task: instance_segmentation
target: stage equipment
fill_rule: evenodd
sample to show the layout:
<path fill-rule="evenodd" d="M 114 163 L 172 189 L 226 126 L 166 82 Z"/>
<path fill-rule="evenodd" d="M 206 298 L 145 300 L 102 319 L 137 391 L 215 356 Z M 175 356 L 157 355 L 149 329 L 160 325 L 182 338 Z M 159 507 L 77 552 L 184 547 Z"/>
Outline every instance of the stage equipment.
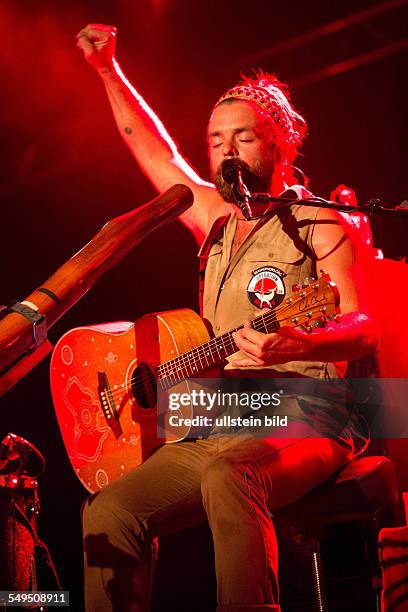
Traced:
<path fill-rule="evenodd" d="M 42 563 L 52 575 L 52 588 L 62 589 L 46 544 L 39 539 L 37 532 L 37 518 L 40 508 L 37 479 L 45 468 L 45 460 L 43 456 L 33 444 L 19 436 L 9 432 L 0 444 L 0 591 L 36 591 L 40 588 L 49 588 L 50 584 L 42 585 L 37 584 L 38 572 L 38 562 Z"/>

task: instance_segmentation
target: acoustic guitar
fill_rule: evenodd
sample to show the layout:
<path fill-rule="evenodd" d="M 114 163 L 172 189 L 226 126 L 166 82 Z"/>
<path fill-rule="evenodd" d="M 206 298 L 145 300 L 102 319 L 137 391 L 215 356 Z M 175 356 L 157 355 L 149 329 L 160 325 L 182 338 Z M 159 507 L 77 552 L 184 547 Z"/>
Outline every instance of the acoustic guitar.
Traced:
<path fill-rule="evenodd" d="M 169 419 L 168 394 L 176 390 L 180 393 L 189 391 L 189 380 L 206 376 L 223 364 L 227 358 L 238 350 L 233 339 L 233 333 L 241 329 L 242 325 L 218 336 L 212 338 L 203 320 L 192 310 L 182 309 L 143 316 L 134 323 L 123 321 L 75 328 L 63 335 L 54 348 L 51 363 L 51 389 L 58 421 L 71 464 L 80 480 L 90 492 L 94 492 L 138 466 L 161 444 L 180 441 L 189 434 L 189 426 L 173 427 Z M 322 269 L 318 280 L 308 279 L 278 306 L 254 318 L 251 325 L 257 331 L 271 333 L 284 326 L 301 327 L 309 331 L 335 318 L 339 311 L 339 294 L 335 284 Z M 183 422 L 192 416 L 192 405 L 180 407 Z"/>

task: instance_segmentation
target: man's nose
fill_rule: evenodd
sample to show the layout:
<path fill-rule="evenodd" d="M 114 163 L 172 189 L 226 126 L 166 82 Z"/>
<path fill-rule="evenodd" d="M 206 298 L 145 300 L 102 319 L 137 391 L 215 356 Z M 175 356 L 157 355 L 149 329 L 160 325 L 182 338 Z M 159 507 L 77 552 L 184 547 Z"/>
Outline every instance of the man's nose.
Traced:
<path fill-rule="evenodd" d="M 237 149 L 232 140 L 225 140 L 223 144 L 223 153 L 224 157 L 234 157 L 239 155 L 239 153 Z"/>

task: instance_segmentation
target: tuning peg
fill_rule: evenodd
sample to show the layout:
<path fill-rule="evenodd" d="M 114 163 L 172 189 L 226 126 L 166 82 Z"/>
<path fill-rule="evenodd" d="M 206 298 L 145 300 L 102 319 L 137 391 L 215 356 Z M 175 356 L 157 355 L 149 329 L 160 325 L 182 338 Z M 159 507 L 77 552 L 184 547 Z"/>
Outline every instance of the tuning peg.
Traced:
<path fill-rule="evenodd" d="M 300 291 L 302 287 L 300 284 L 295 284 L 293 285 L 292 286 L 292 292 L 296 293 Z"/>
<path fill-rule="evenodd" d="M 310 276 L 309 276 L 307 277 L 306 277 L 303 284 L 303 288 L 307 287 L 308 286 L 316 280 L 314 277 Z"/>

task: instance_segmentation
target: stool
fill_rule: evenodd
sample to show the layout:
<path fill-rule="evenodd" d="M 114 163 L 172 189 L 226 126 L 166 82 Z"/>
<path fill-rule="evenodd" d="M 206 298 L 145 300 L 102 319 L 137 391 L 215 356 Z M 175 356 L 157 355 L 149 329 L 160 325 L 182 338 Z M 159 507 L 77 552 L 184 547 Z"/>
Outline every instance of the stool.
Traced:
<path fill-rule="evenodd" d="M 287 506 L 273 511 L 273 518 L 277 525 L 296 542 L 308 543 L 308 554 L 311 565 L 313 580 L 315 607 L 319 612 L 328 612 L 327 599 L 325 590 L 320 551 L 320 544 L 324 536 L 325 528 L 330 524 L 359 520 L 364 522 L 375 535 L 375 542 L 381 527 L 395 524 L 398 499 L 398 492 L 393 465 L 388 458 L 381 456 L 368 456 L 354 459 L 337 473 L 303 497 Z M 376 591 L 376 604 L 379 611 L 380 591 L 379 571 L 376 571 L 377 576 L 372 576 L 373 587 Z M 378 557 L 374 555 L 376 564 Z"/>

